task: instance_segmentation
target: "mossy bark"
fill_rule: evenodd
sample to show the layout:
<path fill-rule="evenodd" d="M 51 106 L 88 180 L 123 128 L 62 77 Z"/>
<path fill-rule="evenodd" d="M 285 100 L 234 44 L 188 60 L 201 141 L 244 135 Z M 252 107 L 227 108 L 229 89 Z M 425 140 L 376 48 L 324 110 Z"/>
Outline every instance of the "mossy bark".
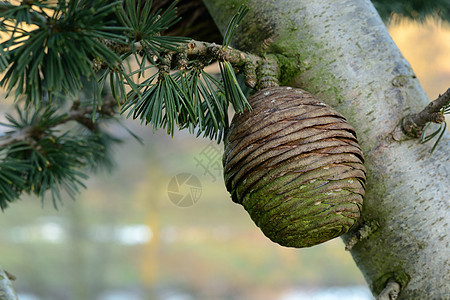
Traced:
<path fill-rule="evenodd" d="M 281 0 L 261 1 L 253 0 L 241 1 L 203 0 L 222 32 L 228 21 L 241 3 L 248 4 L 250 11 L 235 35 L 234 46 L 243 50 L 259 54 L 265 52 L 286 56 L 288 63 L 283 65 L 292 77 L 289 81 L 292 86 L 304 89 L 314 94 L 343 114 L 355 129 L 366 159 L 367 177 L 367 188 L 362 217 L 363 220 L 377 221 L 380 227 L 373 235 L 355 245 L 351 252 L 374 294 L 379 294 L 391 277 L 403 285 L 399 299 L 443 299 L 450 295 L 449 230 L 450 165 L 448 161 L 450 150 L 450 136 L 446 133 L 433 154 L 428 154 L 432 144 L 419 144 L 417 140 L 405 138 L 397 128 L 403 116 L 423 109 L 429 101 L 408 63 L 394 44 L 381 20 L 370 1 L 350 0 L 301 0 L 295 1 Z M 267 49 L 267 39 L 273 41 Z"/>

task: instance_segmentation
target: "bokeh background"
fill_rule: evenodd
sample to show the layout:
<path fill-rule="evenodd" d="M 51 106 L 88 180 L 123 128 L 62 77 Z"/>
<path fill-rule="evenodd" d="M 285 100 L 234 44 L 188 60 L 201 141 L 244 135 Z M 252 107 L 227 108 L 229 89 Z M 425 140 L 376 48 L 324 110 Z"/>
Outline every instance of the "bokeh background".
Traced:
<path fill-rule="evenodd" d="M 91 176 L 87 183 L 88 188 L 74 202 L 68 198 L 56 212 L 50 201 L 43 203 L 38 198 L 26 196 L 0 214 L 0 265 L 18 278 L 13 283 L 21 300 L 80 300 L 84 299 L 107 300 L 125 300 L 258 299 L 298 300 L 303 299 L 372 299 L 361 274 L 339 238 L 309 249 L 293 249 L 282 247 L 269 241 L 253 223 L 242 207 L 232 202 L 224 186 L 221 167 L 222 145 L 181 132 L 170 138 L 162 131 L 154 134 L 152 128 L 140 126 L 137 122 L 127 121 L 127 126 L 143 139 L 144 145 L 138 144 L 122 127 L 110 127 L 111 132 L 125 140 L 124 144 L 114 149 L 117 165 L 113 172 L 101 172 Z M 431 101 L 450 87 L 450 28 L 448 24 L 429 18 L 422 24 L 395 17 L 389 28 L 392 37 L 413 68 Z M 11 101 L 2 94 L 0 104 L 2 114 L 0 121 L 4 120 L 4 112 L 10 109 Z M 192 181 L 182 184 L 183 178 L 197 178 L 199 182 Z M 194 198 L 182 198 L 192 191 Z M 185 202 L 177 204 L 181 197 Z"/>

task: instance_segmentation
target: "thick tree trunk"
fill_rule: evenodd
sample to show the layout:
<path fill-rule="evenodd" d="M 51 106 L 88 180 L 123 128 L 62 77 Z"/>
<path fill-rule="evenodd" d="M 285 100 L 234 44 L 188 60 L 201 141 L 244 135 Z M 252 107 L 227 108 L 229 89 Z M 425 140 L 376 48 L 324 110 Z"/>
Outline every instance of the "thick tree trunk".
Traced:
<path fill-rule="evenodd" d="M 246 3 L 251 10 L 236 33 L 234 47 L 251 52 L 260 52 L 269 37 L 274 41 L 267 51 L 283 54 L 291 57 L 298 72 L 289 71 L 292 76 L 291 85 L 302 88 L 316 95 L 342 113 L 355 128 L 366 158 L 367 178 L 367 188 L 363 211 L 363 220 L 376 220 L 381 227 L 368 239 L 360 242 L 350 251 L 374 294 L 378 295 L 391 277 L 402 284 L 401 299 L 450 299 L 449 232 L 450 163 L 448 158 L 450 151 L 450 136 L 446 134 L 433 154 L 428 154 L 432 144 L 421 144 L 416 140 L 406 139 L 397 128 L 401 118 L 407 114 L 420 111 L 429 102 L 411 68 L 391 39 L 385 27 L 369 0 L 307 0 L 241 1 L 203 0 L 220 29 L 224 30 L 228 21 L 241 3 Z"/>

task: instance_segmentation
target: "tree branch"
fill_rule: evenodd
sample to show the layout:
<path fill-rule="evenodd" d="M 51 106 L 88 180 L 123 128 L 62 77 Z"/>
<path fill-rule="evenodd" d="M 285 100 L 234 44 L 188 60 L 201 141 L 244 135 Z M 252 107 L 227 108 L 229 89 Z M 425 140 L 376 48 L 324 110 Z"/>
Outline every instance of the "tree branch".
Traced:
<path fill-rule="evenodd" d="M 263 79 L 259 83 L 259 89 L 263 88 L 273 86 L 275 81 L 278 83 L 277 77 L 279 77 L 279 70 L 277 62 L 275 60 L 262 57 L 235 49 L 229 46 L 224 48 L 221 44 L 192 40 L 187 43 L 180 44 L 176 50 L 169 50 L 164 54 L 169 57 L 172 65 L 185 67 L 187 63 L 184 61 L 187 56 L 203 58 L 207 61 L 213 60 L 228 61 L 235 67 L 243 70 L 247 85 L 252 88 L 255 88 L 259 77 Z M 102 43 L 117 54 L 122 55 L 133 51 L 131 45 L 121 44 L 117 42 L 109 40 L 101 40 Z M 101 69 L 105 63 L 95 59 L 94 64 L 96 71 Z M 133 47 L 137 53 L 143 51 L 143 47 L 140 42 L 136 42 Z M 255 71 L 262 65 L 264 70 L 257 78 Z M 270 74 L 266 74 L 268 69 Z"/>
<path fill-rule="evenodd" d="M 400 284 L 393 279 L 389 279 L 384 290 L 380 293 L 376 299 L 377 300 L 396 300 L 400 292 L 401 288 Z"/>
<path fill-rule="evenodd" d="M 58 122 L 52 124 L 52 128 L 70 121 L 75 121 L 84 126 L 92 131 L 97 128 L 97 124 L 93 121 L 91 116 L 94 111 L 94 106 L 90 106 L 82 107 L 79 106 L 79 101 L 75 101 L 70 111 Z M 11 134 L 7 134 L 1 137 L 0 138 L 0 149 L 7 147 L 20 142 L 26 141 L 35 136 L 36 131 L 34 126 L 32 125 L 15 132 Z M 101 115 L 108 116 L 113 116 L 115 113 L 115 108 L 118 104 L 113 100 L 103 103 L 102 106 L 97 110 Z"/>
<path fill-rule="evenodd" d="M 231 47 L 226 47 L 224 50 L 221 45 L 206 42 L 191 40 L 190 42 L 179 47 L 180 51 L 185 53 L 188 55 L 209 56 L 214 59 L 221 59 L 230 62 L 233 66 L 238 67 L 244 66 L 245 64 L 250 63 L 256 65 L 264 60 L 264 59 L 256 55 L 251 54 L 235 49 Z"/>
<path fill-rule="evenodd" d="M 420 138 L 424 130 L 426 124 L 430 122 L 438 123 L 439 124 L 444 122 L 445 118 L 441 112 L 440 112 L 442 108 L 450 104 L 450 88 L 444 94 L 440 95 L 437 99 L 433 101 L 428 105 L 420 112 L 416 114 L 412 114 L 407 116 L 403 118 L 402 123 L 402 127 L 405 134 L 412 137 L 416 138 Z"/>
<path fill-rule="evenodd" d="M 5 300 L 18 300 L 17 296 L 12 286 L 11 280 L 14 280 L 14 277 L 13 277 L 0 267 L 0 299 Z"/>
<path fill-rule="evenodd" d="M 265 60 L 262 57 L 244 52 L 230 47 L 223 48 L 222 46 L 214 43 L 200 41 L 192 40 L 187 43 L 180 44 L 176 50 L 168 50 L 166 54 L 173 56 L 183 53 L 189 56 L 202 56 L 210 59 L 225 60 L 229 62 L 236 67 L 241 67 L 249 63 L 255 65 Z M 103 44 L 118 54 L 118 56 L 132 51 L 131 45 L 125 45 L 109 40 L 102 40 Z M 134 48 L 138 52 L 143 50 L 142 44 L 139 42 L 134 43 Z"/>
<path fill-rule="evenodd" d="M 360 227 L 359 227 L 357 231 L 353 233 L 347 241 L 345 246 L 345 250 L 348 251 L 352 250 L 353 247 L 360 241 L 366 239 L 371 235 L 379 228 L 379 224 L 375 221 L 368 221 L 370 222 L 366 222 Z"/>
<path fill-rule="evenodd" d="M 212 59 L 222 60 L 230 62 L 233 66 L 241 69 L 244 71 L 245 81 L 246 85 L 252 88 L 258 87 L 260 89 L 276 85 L 278 85 L 279 70 L 277 62 L 272 59 L 268 59 L 241 51 L 228 46 L 229 47 L 224 48 L 220 45 L 213 43 L 192 40 L 179 48 L 187 55 L 193 55 L 209 57 Z M 256 70 L 259 70 L 258 77 Z"/>
<path fill-rule="evenodd" d="M 97 126 L 95 122 L 93 121 L 91 116 L 94 111 L 94 106 L 80 107 L 80 103 L 78 100 L 73 103 L 72 107 L 67 116 L 55 125 L 59 125 L 71 121 L 75 121 L 83 125 L 91 130 L 95 130 Z M 115 116 L 115 108 L 118 104 L 113 100 L 111 100 L 101 104 L 103 105 L 96 111 L 100 114 L 106 116 Z"/>

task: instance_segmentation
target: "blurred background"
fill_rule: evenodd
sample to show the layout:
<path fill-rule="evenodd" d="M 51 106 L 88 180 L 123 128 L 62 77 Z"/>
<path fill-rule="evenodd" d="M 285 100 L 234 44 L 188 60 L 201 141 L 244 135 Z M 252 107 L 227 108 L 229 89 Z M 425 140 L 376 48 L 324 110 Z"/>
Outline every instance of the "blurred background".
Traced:
<path fill-rule="evenodd" d="M 154 134 L 152 128 L 140 126 L 137 122 L 127 121 L 127 126 L 144 139 L 144 145 L 138 144 L 122 127 L 110 127 L 111 132 L 125 139 L 125 144 L 114 149 L 117 165 L 113 172 L 93 175 L 87 182 L 87 187 L 75 202 L 67 198 L 57 212 L 50 201 L 43 203 L 35 197 L 24 197 L 0 214 L 0 265 L 15 276 L 14 286 L 21 300 L 53 300 L 66 299 L 125 300 L 258 299 L 298 300 L 303 299 L 372 299 L 361 274 L 340 239 L 307 249 L 293 249 L 282 247 L 269 241 L 254 224 L 241 206 L 232 202 L 224 186 L 221 167 L 222 145 L 181 132 L 170 138 L 162 131 Z M 413 68 L 431 100 L 450 87 L 450 29 L 448 25 L 432 19 L 419 23 L 396 18 L 389 28 L 394 40 Z M 11 101 L 2 95 L 0 105 L 2 112 L 0 121 L 4 121 L 4 112 L 10 108 Z"/>

